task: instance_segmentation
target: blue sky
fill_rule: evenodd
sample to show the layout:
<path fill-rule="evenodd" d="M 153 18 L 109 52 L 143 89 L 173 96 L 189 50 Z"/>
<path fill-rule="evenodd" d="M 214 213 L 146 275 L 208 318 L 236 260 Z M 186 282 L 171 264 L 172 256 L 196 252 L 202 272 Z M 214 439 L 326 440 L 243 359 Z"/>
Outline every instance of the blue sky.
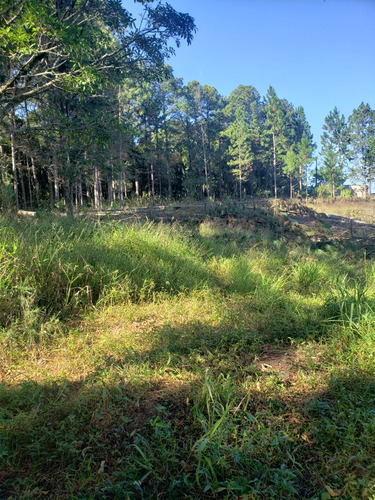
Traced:
<path fill-rule="evenodd" d="M 320 148 L 320 137 L 325 116 L 336 106 L 346 117 L 364 100 L 375 110 L 375 0 L 169 0 L 170 4 L 179 12 L 187 12 L 194 17 L 198 30 L 191 46 L 183 44 L 169 61 L 176 77 L 182 77 L 185 83 L 195 79 L 204 84 L 213 85 L 220 94 L 228 96 L 239 84 L 254 86 L 263 97 L 271 84 L 280 98 L 285 98 L 295 106 L 303 105 L 315 139 Z"/>

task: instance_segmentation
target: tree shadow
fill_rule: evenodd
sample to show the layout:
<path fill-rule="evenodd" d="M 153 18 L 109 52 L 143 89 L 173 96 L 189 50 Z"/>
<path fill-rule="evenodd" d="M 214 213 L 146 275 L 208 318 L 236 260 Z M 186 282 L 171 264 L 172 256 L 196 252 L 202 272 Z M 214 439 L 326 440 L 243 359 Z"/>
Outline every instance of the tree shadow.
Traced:
<path fill-rule="evenodd" d="M 262 498 L 310 498 L 327 491 L 337 491 L 345 498 L 357 498 L 374 487 L 374 422 L 375 382 L 370 374 L 357 371 L 339 372 L 331 376 L 328 387 L 299 390 L 276 382 L 266 390 L 256 390 L 256 383 L 275 375 L 282 367 L 274 365 L 272 373 L 259 367 L 262 355 L 254 367 L 249 388 L 245 390 L 243 384 L 250 374 L 240 370 L 233 378 L 218 374 L 216 366 L 207 367 L 193 380 L 160 374 L 148 380 L 125 380 L 120 376 L 107 382 L 103 381 L 100 368 L 86 380 L 78 382 L 54 381 L 44 384 L 25 382 L 17 386 L 3 385 L 0 392 L 2 412 L 2 435 L 0 477 L 2 498 L 22 498 L 46 495 L 50 498 L 125 498 L 180 498 L 187 495 L 193 498 L 226 498 L 228 494 L 252 495 Z M 107 372 L 119 366 L 120 359 L 106 359 Z M 292 348 L 278 350 L 279 357 L 293 358 Z"/>

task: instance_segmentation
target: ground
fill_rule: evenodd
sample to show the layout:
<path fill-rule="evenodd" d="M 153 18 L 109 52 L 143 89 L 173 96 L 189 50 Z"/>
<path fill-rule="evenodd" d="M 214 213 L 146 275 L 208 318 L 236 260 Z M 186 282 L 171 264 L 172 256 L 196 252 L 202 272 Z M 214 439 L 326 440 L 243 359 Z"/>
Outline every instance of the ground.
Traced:
<path fill-rule="evenodd" d="M 91 222 L 63 222 L 67 229 L 56 229 L 60 222 L 46 220 L 29 223 L 32 259 L 18 252 L 27 246 L 23 221 L 11 226 L 17 242 L 4 245 L 10 260 L 3 260 L 3 269 L 23 259 L 25 271 L 35 266 L 42 280 L 32 285 L 41 293 L 37 309 L 30 309 L 2 330 L 0 357 L 2 384 L 0 388 L 0 494 L 5 498 L 301 498 L 322 500 L 338 496 L 344 499 L 375 498 L 375 421 L 374 292 L 375 271 L 371 255 L 375 226 L 320 214 L 303 205 L 251 205 L 245 210 L 234 203 L 207 207 L 200 213 L 190 206 L 188 223 L 181 208 L 173 208 L 173 225 L 149 223 L 130 226 L 115 220 L 97 222 L 93 231 Z M 54 288 L 68 275 L 67 284 L 78 283 L 66 297 L 98 297 L 96 303 L 83 310 L 75 308 L 59 290 L 41 288 L 52 272 L 59 276 Z M 26 290 L 22 300 L 31 300 L 26 274 L 19 267 L 12 279 L 21 283 L 15 290 Z M 66 316 L 43 316 L 42 299 L 52 308 L 52 295 Z M 40 237 L 36 264 L 35 233 Z M 151 218 L 150 210 L 141 216 Z"/>

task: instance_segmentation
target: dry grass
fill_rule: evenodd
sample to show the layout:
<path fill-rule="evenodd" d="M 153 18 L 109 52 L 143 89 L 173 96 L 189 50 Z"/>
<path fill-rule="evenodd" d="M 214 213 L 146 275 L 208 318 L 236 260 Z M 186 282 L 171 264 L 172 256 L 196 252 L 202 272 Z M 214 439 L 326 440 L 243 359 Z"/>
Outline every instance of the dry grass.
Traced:
<path fill-rule="evenodd" d="M 312 203 L 308 205 L 318 212 L 322 212 L 328 214 L 333 214 L 346 217 L 350 217 L 357 220 L 373 224 L 375 221 L 375 200 L 371 199 L 367 200 L 355 199 L 337 199 L 335 202 L 329 201 L 316 200 Z"/>

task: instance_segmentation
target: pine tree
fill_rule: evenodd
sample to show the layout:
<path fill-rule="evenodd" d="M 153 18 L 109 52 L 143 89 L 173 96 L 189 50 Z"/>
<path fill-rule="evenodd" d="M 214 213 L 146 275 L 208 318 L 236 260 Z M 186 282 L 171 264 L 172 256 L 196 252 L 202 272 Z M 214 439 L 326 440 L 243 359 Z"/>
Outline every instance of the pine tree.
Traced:
<path fill-rule="evenodd" d="M 323 126 L 323 133 L 321 137 L 321 154 L 325 157 L 331 156 L 332 152 L 336 155 L 337 164 L 340 170 L 344 172 L 349 155 L 349 142 L 350 142 L 348 126 L 342 113 L 341 115 L 336 106 L 326 117 Z"/>
<path fill-rule="evenodd" d="M 283 172 L 289 176 L 290 186 L 290 199 L 293 199 L 293 181 L 297 178 L 299 171 L 300 164 L 298 152 L 297 154 L 292 146 L 288 151 L 285 158 L 285 163 L 283 167 Z"/>
<path fill-rule="evenodd" d="M 350 172 L 353 177 L 361 178 L 366 190 L 366 195 L 371 193 L 371 181 L 374 174 L 372 166 L 368 162 L 368 153 L 370 142 L 375 133 L 375 112 L 369 105 L 362 102 L 358 108 L 354 109 L 349 118 L 350 140 L 350 151 L 351 157 Z"/>
<path fill-rule="evenodd" d="M 232 172 L 239 184 L 239 198 L 242 202 L 243 188 L 243 183 L 247 180 L 252 164 L 254 158 L 251 150 L 250 137 L 250 128 L 248 123 L 246 123 L 244 110 L 237 110 L 234 121 L 233 121 L 223 134 L 229 138 L 228 154 L 230 158 L 227 164 L 233 167 Z"/>
<path fill-rule="evenodd" d="M 335 199 L 337 187 L 344 182 L 343 168 L 339 161 L 337 154 L 331 149 L 326 148 L 324 158 L 324 162 L 323 166 L 319 169 L 318 174 L 321 180 L 328 185 L 331 189 L 331 193 L 332 199 Z"/>
<path fill-rule="evenodd" d="M 282 171 L 283 157 L 286 153 L 290 145 L 293 141 L 293 134 L 294 130 L 292 124 L 292 115 L 293 109 L 287 101 L 278 98 L 274 89 L 270 86 L 267 93 L 265 107 L 266 118 L 265 123 L 265 129 L 263 137 L 263 144 L 267 147 L 271 146 L 272 150 L 272 171 L 274 196 L 276 200 L 278 196 L 278 173 Z"/>

